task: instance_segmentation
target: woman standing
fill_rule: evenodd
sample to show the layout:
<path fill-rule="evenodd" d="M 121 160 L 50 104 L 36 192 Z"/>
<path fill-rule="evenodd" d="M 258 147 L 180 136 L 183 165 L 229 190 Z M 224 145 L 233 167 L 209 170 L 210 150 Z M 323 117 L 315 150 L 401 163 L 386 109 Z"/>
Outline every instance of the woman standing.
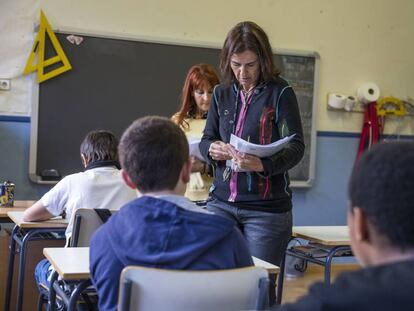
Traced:
<path fill-rule="evenodd" d="M 207 64 L 197 64 L 190 68 L 183 86 L 181 109 L 171 118 L 175 123 L 179 125 L 186 134 L 189 140 L 199 140 L 202 136 L 206 121 L 207 113 L 209 109 L 212 97 L 213 87 L 220 83 L 217 73 L 211 65 Z M 202 160 L 192 155 L 192 172 L 190 180 L 187 186 L 186 197 L 193 201 L 200 202 L 204 202 L 208 197 L 210 187 L 212 183 L 212 167 Z"/>
<path fill-rule="evenodd" d="M 290 237 L 292 228 L 292 193 L 289 187 L 288 171 L 300 161 L 304 152 L 304 145 L 301 121 L 296 97 L 293 90 L 286 81 L 279 77 L 279 73 L 274 64 L 271 48 L 267 35 L 258 25 L 252 22 L 241 22 L 231 29 L 227 36 L 221 53 L 220 68 L 225 82 L 214 89 L 212 104 L 209 111 L 205 130 L 200 145 L 201 154 L 216 168 L 214 183 L 211 194 L 214 199 L 207 204 L 208 210 L 236 221 L 247 240 L 252 255 L 273 263 L 279 265 Z M 290 135 L 295 134 L 287 147 L 270 157 L 262 158 L 237 152 L 229 143 L 231 133 L 255 144 L 268 144 Z M 234 171 L 226 164 L 226 160 L 234 160 Z"/>

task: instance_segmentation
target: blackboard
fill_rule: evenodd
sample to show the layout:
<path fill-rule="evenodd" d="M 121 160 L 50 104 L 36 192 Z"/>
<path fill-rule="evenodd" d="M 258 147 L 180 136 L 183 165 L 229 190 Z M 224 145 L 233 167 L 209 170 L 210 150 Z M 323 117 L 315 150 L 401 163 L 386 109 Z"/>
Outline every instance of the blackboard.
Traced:
<path fill-rule="evenodd" d="M 112 131 L 119 137 L 129 124 L 138 117 L 149 115 L 159 115 L 169 117 L 179 109 L 180 94 L 186 73 L 194 63 L 208 63 L 218 68 L 219 48 L 150 42 L 82 35 L 84 41 L 79 45 L 72 44 L 66 39 L 67 33 L 56 33 L 58 38 L 72 65 L 72 70 L 40 84 L 32 109 L 32 116 L 29 175 L 32 181 L 39 183 L 47 183 L 39 177 L 44 169 L 56 169 L 63 176 L 82 170 L 79 154 L 79 146 L 86 132 L 95 129 L 107 129 Z M 315 102 L 318 62 L 319 58 L 316 53 L 277 52 L 274 57 L 282 69 L 282 76 L 289 81 L 294 88 L 298 98 L 304 128 L 306 148 L 305 156 L 301 163 L 290 172 L 292 186 L 309 186 L 313 180 L 315 145 Z M 54 55 L 51 47 L 47 46 L 46 58 Z"/>

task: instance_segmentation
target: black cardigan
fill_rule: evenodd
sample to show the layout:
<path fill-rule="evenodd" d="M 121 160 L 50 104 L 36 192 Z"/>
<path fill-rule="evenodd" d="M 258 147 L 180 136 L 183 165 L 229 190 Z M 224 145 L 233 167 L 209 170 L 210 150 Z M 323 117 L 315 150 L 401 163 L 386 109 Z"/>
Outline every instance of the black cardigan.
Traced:
<path fill-rule="evenodd" d="M 258 173 L 238 173 L 237 196 L 234 204 L 238 207 L 273 212 L 284 212 L 291 209 L 291 191 L 289 187 L 289 179 L 287 171 L 300 161 L 304 153 L 303 131 L 296 97 L 292 89 L 285 80 L 278 78 L 274 81 L 260 84 L 255 88 L 252 100 L 247 112 L 242 138 L 253 143 L 260 144 L 265 138 L 266 144 L 276 141 L 286 136 L 296 134 L 285 149 L 269 157 L 261 159 L 265 171 Z M 218 140 L 228 143 L 235 127 L 241 106 L 238 85 L 234 84 L 230 86 L 220 85 L 215 87 L 204 133 L 200 145 L 201 153 L 207 161 L 215 166 L 215 177 L 212 194 L 216 198 L 231 204 L 228 200 L 230 194 L 229 179 L 223 181 L 223 173 L 226 167 L 225 161 L 215 161 L 210 158 L 208 151 L 211 143 Z M 266 193 L 264 190 L 266 187 L 271 190 Z"/>

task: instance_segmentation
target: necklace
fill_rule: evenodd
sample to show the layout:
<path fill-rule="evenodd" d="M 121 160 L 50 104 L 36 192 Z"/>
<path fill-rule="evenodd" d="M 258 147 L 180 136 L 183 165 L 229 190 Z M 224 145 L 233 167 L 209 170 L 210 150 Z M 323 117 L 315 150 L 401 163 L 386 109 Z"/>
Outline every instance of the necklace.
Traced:
<path fill-rule="evenodd" d="M 255 86 L 252 87 L 247 91 L 243 89 L 242 90 L 243 93 L 246 98 L 248 98 L 252 93 L 255 88 Z"/>

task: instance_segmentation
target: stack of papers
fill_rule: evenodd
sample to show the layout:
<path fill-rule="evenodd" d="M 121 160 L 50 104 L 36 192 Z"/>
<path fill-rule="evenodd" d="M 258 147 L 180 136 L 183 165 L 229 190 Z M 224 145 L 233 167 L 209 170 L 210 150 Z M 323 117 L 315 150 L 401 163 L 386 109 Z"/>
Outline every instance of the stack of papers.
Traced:
<path fill-rule="evenodd" d="M 278 152 L 284 148 L 288 144 L 295 134 L 290 135 L 292 136 L 285 137 L 275 142 L 266 145 L 262 145 L 251 143 L 241 138 L 231 134 L 230 143 L 237 151 L 257 156 L 258 158 L 268 157 Z M 226 165 L 231 167 L 234 171 L 242 171 L 234 166 L 233 160 L 227 160 Z"/>
<path fill-rule="evenodd" d="M 261 158 L 270 156 L 278 152 L 284 148 L 289 142 L 295 134 L 290 135 L 292 136 L 285 137 L 277 141 L 270 144 L 264 145 L 254 144 L 242 139 L 242 138 L 238 137 L 231 133 L 230 143 L 237 151 L 257 156 Z"/>

